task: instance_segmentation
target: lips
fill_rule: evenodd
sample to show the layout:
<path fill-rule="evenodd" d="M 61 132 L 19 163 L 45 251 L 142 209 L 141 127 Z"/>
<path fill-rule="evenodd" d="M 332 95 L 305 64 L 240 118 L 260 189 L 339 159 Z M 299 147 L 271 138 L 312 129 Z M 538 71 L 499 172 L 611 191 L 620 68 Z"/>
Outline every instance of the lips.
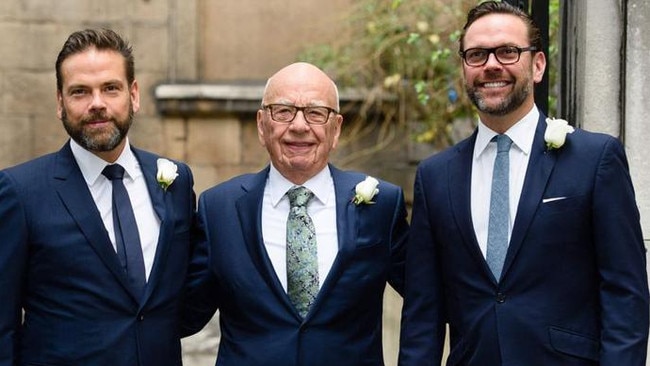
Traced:
<path fill-rule="evenodd" d="M 285 142 L 285 144 L 288 150 L 296 152 L 300 152 L 304 151 L 309 150 L 316 144 L 311 142 L 291 141 L 293 142 Z"/>
<path fill-rule="evenodd" d="M 93 114 L 82 120 L 83 125 L 99 125 L 109 123 L 113 121 L 113 120 L 106 115 L 100 114 Z"/>
<path fill-rule="evenodd" d="M 314 143 L 308 142 L 288 142 L 287 145 L 291 147 L 301 148 L 310 147 L 314 145 Z"/>

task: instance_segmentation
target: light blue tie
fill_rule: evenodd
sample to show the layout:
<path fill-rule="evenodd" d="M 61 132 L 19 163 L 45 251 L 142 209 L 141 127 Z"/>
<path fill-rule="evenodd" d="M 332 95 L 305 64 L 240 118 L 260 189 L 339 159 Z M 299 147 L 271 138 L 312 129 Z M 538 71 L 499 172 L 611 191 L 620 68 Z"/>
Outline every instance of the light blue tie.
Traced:
<path fill-rule="evenodd" d="M 495 160 L 492 181 L 488 233 L 486 260 L 497 281 L 499 281 L 508 247 L 509 221 L 509 152 L 512 141 L 507 135 L 503 134 L 495 136 L 497 144 L 497 152 Z"/>
<path fill-rule="evenodd" d="M 302 317 L 306 316 L 319 290 L 319 284 L 316 237 L 314 224 L 307 212 L 307 205 L 314 195 L 309 189 L 301 186 L 290 189 L 287 193 L 290 203 L 290 210 L 287 221 L 286 243 L 287 279 L 287 292 L 291 301 Z"/>

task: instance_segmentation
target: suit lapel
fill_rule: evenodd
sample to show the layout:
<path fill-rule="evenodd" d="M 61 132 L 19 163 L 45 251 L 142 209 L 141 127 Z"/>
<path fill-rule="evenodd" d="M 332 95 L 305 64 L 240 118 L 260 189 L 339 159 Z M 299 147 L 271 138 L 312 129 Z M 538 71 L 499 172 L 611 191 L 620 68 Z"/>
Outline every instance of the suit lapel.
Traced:
<path fill-rule="evenodd" d="M 236 208 L 239 221 L 246 248 L 256 269 L 260 272 L 261 276 L 267 283 L 269 287 L 286 307 L 295 311 L 276 273 L 272 263 L 266 251 L 262 234 L 261 217 L 262 208 L 265 186 L 269 171 L 269 166 L 267 168 L 253 176 L 252 180 L 242 185 L 242 189 L 246 192 L 236 201 Z"/>
<path fill-rule="evenodd" d="M 458 151 L 454 158 L 448 161 L 450 198 L 453 214 L 457 223 L 461 235 L 468 251 L 479 267 L 482 267 L 487 276 L 493 279 L 491 272 L 480 249 L 475 233 L 471 213 L 471 182 L 472 172 L 473 150 L 478 131 L 476 129 L 472 136 L 457 146 Z"/>
<path fill-rule="evenodd" d="M 60 198 L 91 246 L 110 271 L 135 300 L 139 300 L 129 284 L 128 278 L 119 261 L 91 194 L 78 166 L 68 143 L 56 154 L 53 178 L 53 184 Z"/>
<path fill-rule="evenodd" d="M 164 270 L 171 239 L 173 235 L 173 220 L 169 219 L 173 206 L 170 201 L 170 195 L 159 186 L 156 178 L 157 170 L 157 156 L 149 154 L 137 149 L 131 148 L 140 165 L 146 184 L 149 195 L 154 209 L 160 221 L 160 230 L 153 264 L 147 284 L 144 297 L 141 302 L 141 306 L 146 303 L 157 283 L 160 277 L 160 273 Z"/>
<path fill-rule="evenodd" d="M 531 154 L 527 169 L 526 175 L 514 223 L 510 242 L 503 269 L 504 276 L 514 260 L 518 252 L 521 247 L 526 233 L 534 215 L 541 202 L 547 183 L 556 162 L 556 151 L 547 151 L 544 140 L 544 134 L 546 126 L 545 119 L 547 117 L 540 113 L 540 117 L 537 126 L 531 150 Z"/>
<path fill-rule="evenodd" d="M 334 184 L 336 203 L 337 236 L 338 242 L 338 253 L 326 278 L 305 320 L 306 321 L 313 316 L 336 283 L 340 277 L 343 269 L 347 268 L 347 264 L 352 257 L 355 249 L 357 240 L 356 236 L 359 217 L 357 207 L 351 202 L 356 184 L 360 181 L 355 174 L 348 174 L 330 165 L 329 167 L 331 172 Z"/>

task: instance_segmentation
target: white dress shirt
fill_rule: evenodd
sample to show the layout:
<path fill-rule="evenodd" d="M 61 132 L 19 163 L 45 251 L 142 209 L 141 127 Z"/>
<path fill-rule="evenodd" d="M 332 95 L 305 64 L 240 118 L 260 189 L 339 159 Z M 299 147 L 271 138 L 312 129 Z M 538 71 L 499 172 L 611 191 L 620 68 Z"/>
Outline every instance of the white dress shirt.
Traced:
<path fill-rule="evenodd" d="M 262 209 L 262 233 L 266 250 L 275 270 L 277 276 L 286 292 L 287 286 L 286 255 L 286 224 L 290 208 L 289 200 L 285 193 L 295 185 L 282 176 L 271 164 L 269 175 L 265 186 Z M 336 202 L 334 186 L 329 167 L 327 167 L 302 185 L 315 194 L 307 206 L 308 213 L 312 219 L 316 232 L 319 286 L 322 286 L 330 270 L 338 252 L 338 246 L 336 216 Z"/>
<path fill-rule="evenodd" d="M 148 280 L 152 268 L 157 246 L 160 228 L 160 220 L 154 210 L 141 168 L 131 149 L 127 138 L 124 150 L 115 163 L 120 164 L 125 170 L 123 183 L 127 191 L 133 208 L 143 252 L 146 278 Z M 116 251 L 115 235 L 113 226 L 112 203 L 112 182 L 101 173 L 108 163 L 80 146 L 73 140 L 69 140 L 72 152 L 91 193 L 114 248 Z"/>
<path fill-rule="evenodd" d="M 491 140 L 497 133 L 488 128 L 483 122 L 479 121 L 478 132 L 474 148 L 472 165 L 471 188 L 471 211 L 475 234 L 482 252 L 485 258 L 487 248 L 487 243 L 491 186 L 494 164 L 497 149 L 496 142 Z M 536 128 L 540 113 L 535 105 L 528 114 L 509 129 L 505 133 L 513 142 L 509 152 L 509 238 L 510 238 L 525 177 Z"/>

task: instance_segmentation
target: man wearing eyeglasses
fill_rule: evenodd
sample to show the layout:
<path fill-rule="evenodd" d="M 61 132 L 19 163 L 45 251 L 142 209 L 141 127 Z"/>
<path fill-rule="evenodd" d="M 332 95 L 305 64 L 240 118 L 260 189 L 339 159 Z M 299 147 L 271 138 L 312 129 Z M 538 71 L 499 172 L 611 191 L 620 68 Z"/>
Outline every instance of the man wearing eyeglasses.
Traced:
<path fill-rule="evenodd" d="M 420 163 L 416 174 L 413 214 L 406 269 L 406 285 L 401 337 L 400 366 L 441 365 L 446 324 L 449 328 L 450 350 L 446 365 L 483 366 L 514 365 L 538 366 L 645 365 L 649 310 L 645 252 L 640 226 L 639 215 L 622 143 L 613 137 L 575 129 L 557 120 L 548 121 L 534 104 L 533 85 L 541 80 L 546 64 L 538 28 L 527 14 L 505 2 L 484 2 L 470 11 L 459 43 L 466 91 L 478 110 L 479 120 L 475 134 L 455 146 Z"/>
<path fill-rule="evenodd" d="M 206 191 L 199 199 L 199 224 L 203 237 L 197 245 L 197 253 L 191 265 L 185 326 L 186 333 L 197 332 L 219 308 L 221 334 L 217 364 L 229 366 L 299 366 L 342 366 L 383 365 L 382 348 L 382 298 L 387 282 L 401 294 L 403 286 L 404 258 L 408 227 L 402 189 L 359 173 L 342 171 L 328 163 L 330 153 L 337 145 L 343 120 L 340 113 L 337 87 L 329 77 L 313 65 L 297 62 L 280 70 L 268 80 L 257 119 L 259 141 L 269 152 L 270 163 L 262 172 L 240 176 Z"/>

